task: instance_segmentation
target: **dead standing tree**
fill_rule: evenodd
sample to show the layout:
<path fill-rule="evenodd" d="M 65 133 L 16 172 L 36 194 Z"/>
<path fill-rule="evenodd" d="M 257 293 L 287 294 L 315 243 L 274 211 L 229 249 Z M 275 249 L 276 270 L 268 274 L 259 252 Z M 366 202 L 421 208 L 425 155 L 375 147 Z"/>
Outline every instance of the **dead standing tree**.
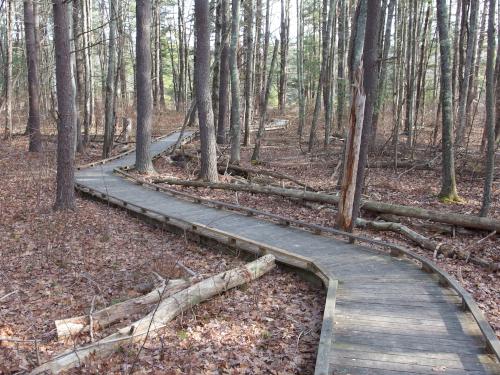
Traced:
<path fill-rule="evenodd" d="M 366 97 L 364 91 L 362 61 L 356 73 L 354 75 L 354 83 L 352 93 L 352 101 L 350 119 L 350 127 L 346 145 L 344 166 L 344 170 L 341 188 L 341 197 L 338 206 L 337 225 L 340 229 L 351 232 L 354 226 L 353 213 L 354 198 L 359 161 L 359 157 L 363 127 L 364 114 Z"/>

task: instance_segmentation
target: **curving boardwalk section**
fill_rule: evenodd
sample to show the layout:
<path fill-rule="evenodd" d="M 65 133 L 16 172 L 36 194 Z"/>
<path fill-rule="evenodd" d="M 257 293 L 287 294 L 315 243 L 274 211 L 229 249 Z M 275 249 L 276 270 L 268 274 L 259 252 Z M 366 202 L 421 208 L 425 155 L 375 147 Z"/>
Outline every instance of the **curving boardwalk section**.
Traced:
<path fill-rule="evenodd" d="M 379 252 L 295 228 L 277 225 L 268 221 L 179 199 L 138 185 L 112 173 L 115 168 L 135 164 L 135 154 L 131 153 L 113 161 L 78 171 L 76 175 L 78 189 L 136 212 L 149 213 L 150 217 L 193 232 L 206 233 L 211 237 L 234 245 L 238 241 L 260 251 L 275 252 L 285 251 L 279 260 L 295 265 L 294 257 L 307 260 L 303 268 L 320 269 L 327 278 L 325 285 L 329 287 L 316 369 L 317 374 L 377 375 L 382 374 L 500 374 L 500 369 L 494 356 L 487 352 L 483 335 L 471 312 L 463 310 L 462 299 L 453 289 L 441 287 L 436 276 L 424 272 L 412 261 L 383 254 Z M 178 133 L 153 143 L 152 150 L 154 154 L 159 154 L 175 143 Z M 492 342 L 493 350 L 498 350 L 498 342 Z"/>

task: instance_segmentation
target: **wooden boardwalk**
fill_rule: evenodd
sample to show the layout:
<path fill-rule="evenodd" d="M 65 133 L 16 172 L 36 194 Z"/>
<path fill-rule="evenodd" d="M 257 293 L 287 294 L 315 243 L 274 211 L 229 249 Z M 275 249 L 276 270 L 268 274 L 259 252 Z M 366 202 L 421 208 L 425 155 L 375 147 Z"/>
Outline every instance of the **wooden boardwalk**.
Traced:
<path fill-rule="evenodd" d="M 76 174 L 77 186 L 80 190 L 137 212 L 147 213 L 159 221 L 167 221 L 172 225 L 195 231 L 201 228 L 215 233 L 212 238 L 235 236 L 220 240 L 236 244 L 236 238 L 243 243 L 256 245 L 257 249 L 281 249 L 302 259 L 308 259 L 328 275 L 330 282 L 316 370 L 317 375 L 326 373 L 359 375 L 398 374 L 500 374 L 500 368 L 494 355 L 487 354 L 484 330 L 490 333 L 490 348 L 498 351 L 498 342 L 491 335 L 491 327 L 477 324 L 478 316 L 463 308 L 463 298 L 451 288 L 441 287 L 436 276 L 422 271 L 416 263 L 405 258 L 397 258 L 372 250 L 292 227 L 281 226 L 268 221 L 179 199 L 128 181 L 112 173 L 115 168 L 134 164 L 136 154 L 132 153 L 114 161 L 80 170 Z M 153 143 L 152 152 L 157 155 L 176 142 L 177 133 Z M 293 261 L 281 260 L 296 265 Z"/>

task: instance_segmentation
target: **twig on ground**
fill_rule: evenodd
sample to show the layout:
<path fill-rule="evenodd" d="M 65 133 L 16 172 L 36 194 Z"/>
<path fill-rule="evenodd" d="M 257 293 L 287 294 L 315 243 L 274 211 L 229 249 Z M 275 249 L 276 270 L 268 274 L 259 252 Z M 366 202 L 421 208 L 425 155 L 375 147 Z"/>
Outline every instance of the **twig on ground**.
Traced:
<path fill-rule="evenodd" d="M 16 291 L 13 291 L 9 293 L 8 293 L 2 297 L 0 298 L 0 302 L 1 302 L 6 299 L 10 296 L 15 294 L 19 292 L 19 290 L 14 290 Z"/>

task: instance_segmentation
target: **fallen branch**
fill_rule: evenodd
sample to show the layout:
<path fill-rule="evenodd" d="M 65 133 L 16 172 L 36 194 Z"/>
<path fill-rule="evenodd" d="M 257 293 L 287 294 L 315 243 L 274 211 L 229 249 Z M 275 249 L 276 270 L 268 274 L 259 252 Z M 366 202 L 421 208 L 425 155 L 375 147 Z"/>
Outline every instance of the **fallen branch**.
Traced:
<path fill-rule="evenodd" d="M 179 314 L 197 304 L 223 292 L 258 278 L 274 268 L 276 258 L 272 255 L 267 255 L 255 261 L 229 271 L 226 271 L 195 284 L 165 299 L 158 305 L 156 310 L 130 325 L 119 330 L 115 333 L 102 339 L 95 343 L 83 347 L 75 348 L 56 357 L 50 361 L 34 369 L 30 374 L 57 373 L 75 367 L 90 356 L 103 357 L 112 353 L 117 349 L 128 343 L 133 343 L 143 340 L 146 335 L 151 338 L 157 335 L 157 331 L 162 328 Z"/>
<path fill-rule="evenodd" d="M 399 216 L 409 217 L 438 222 L 469 228 L 487 231 L 495 231 L 500 232 L 500 220 L 468 215 L 447 212 L 443 212 L 421 208 L 374 201 L 364 200 L 361 209 L 377 213 L 391 214 Z M 294 189 L 289 189 L 267 186 L 261 186 L 253 184 L 239 184 L 213 183 L 201 181 L 189 181 L 169 178 L 153 179 L 156 184 L 163 183 L 182 186 L 226 190 L 263 194 L 267 194 L 328 204 L 337 205 L 340 197 L 324 193 L 312 192 Z"/>
<path fill-rule="evenodd" d="M 168 283 L 164 281 L 162 285 L 145 295 L 116 304 L 88 315 L 83 315 L 62 320 L 55 320 L 57 335 L 60 340 L 69 336 L 77 335 L 86 332 L 94 332 L 109 326 L 129 316 L 142 312 L 151 305 L 158 302 L 159 295 L 163 295 L 164 299 L 190 286 L 191 282 L 187 280 L 180 279 L 176 280 L 170 280 Z"/>
<path fill-rule="evenodd" d="M 8 293 L 2 297 L 0 298 L 0 302 L 6 299 L 12 295 L 16 294 L 17 292 L 18 294 L 18 290 L 14 290 L 16 291 L 13 291 L 9 293 Z"/>

